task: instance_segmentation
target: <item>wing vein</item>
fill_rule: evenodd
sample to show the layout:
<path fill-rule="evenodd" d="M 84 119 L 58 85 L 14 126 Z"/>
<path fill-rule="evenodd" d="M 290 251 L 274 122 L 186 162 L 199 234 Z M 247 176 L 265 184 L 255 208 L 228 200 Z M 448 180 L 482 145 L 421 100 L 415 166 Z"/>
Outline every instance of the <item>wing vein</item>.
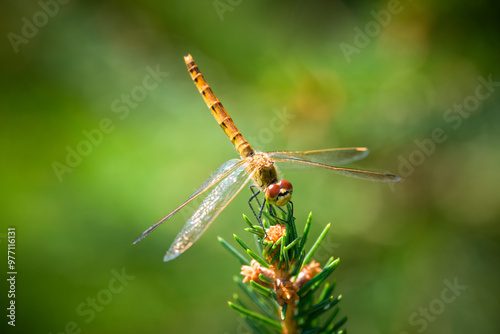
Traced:
<path fill-rule="evenodd" d="M 164 257 L 164 262 L 169 261 L 177 257 L 188 249 L 192 244 L 196 242 L 203 233 L 224 209 L 252 178 L 256 169 L 247 169 L 247 166 L 242 165 L 225 178 L 214 188 L 188 220 L 172 244 Z"/>
<path fill-rule="evenodd" d="M 244 164 L 244 160 L 235 159 L 231 159 L 223 164 L 208 178 L 204 182 L 201 186 L 197 188 L 193 194 L 183 203 L 167 215 L 165 216 L 153 225 L 144 231 L 132 244 L 135 244 L 142 240 L 160 225 L 165 221 L 169 219 L 179 211 L 193 200 L 218 183 L 233 172 Z"/>

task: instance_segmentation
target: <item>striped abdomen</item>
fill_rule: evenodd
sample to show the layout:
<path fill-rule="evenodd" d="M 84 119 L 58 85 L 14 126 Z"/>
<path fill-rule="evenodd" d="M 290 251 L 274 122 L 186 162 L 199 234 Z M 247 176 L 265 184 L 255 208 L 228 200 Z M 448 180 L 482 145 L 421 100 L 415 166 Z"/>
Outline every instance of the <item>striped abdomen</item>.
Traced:
<path fill-rule="evenodd" d="M 253 155 L 254 151 L 248 142 L 243 137 L 239 130 L 236 127 L 232 120 L 227 113 L 221 103 L 214 94 L 196 65 L 191 55 L 184 57 L 189 72 L 196 86 L 203 97 L 207 105 L 212 112 L 216 120 L 229 138 L 242 158 L 245 158 Z"/>

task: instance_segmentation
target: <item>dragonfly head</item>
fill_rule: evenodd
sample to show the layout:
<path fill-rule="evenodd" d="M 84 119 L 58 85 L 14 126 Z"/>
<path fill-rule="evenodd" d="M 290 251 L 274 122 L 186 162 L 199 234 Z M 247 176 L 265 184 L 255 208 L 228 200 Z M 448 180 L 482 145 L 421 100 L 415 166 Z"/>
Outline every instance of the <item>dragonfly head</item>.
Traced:
<path fill-rule="evenodd" d="M 286 205 L 290 201 L 293 190 L 292 184 L 288 181 L 284 179 L 276 183 L 270 184 L 266 190 L 266 199 L 268 203 L 276 205 L 280 207 Z"/>

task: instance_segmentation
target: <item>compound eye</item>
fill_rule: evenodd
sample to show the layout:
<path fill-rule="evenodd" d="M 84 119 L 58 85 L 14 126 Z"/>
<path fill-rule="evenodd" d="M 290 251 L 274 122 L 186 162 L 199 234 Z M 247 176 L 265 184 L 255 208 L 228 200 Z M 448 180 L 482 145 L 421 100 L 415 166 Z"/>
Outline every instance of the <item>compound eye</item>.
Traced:
<path fill-rule="evenodd" d="M 276 200 L 280 192 L 280 186 L 277 184 L 273 184 L 269 186 L 266 191 L 266 198 L 272 200 Z"/>
<path fill-rule="evenodd" d="M 293 186 L 291 184 L 288 180 L 282 179 L 283 180 L 279 181 L 279 185 L 281 189 L 285 189 L 287 191 L 291 192 L 293 190 Z"/>

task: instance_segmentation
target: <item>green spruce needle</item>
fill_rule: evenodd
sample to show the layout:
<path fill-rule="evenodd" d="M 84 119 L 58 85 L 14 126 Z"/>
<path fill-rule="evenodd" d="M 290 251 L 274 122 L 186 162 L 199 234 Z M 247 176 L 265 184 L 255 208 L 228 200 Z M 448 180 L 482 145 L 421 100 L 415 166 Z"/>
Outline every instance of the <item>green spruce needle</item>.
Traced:
<path fill-rule="evenodd" d="M 237 235 L 233 234 L 234 239 L 235 239 L 242 248 L 246 251 L 250 249 Z"/>
<path fill-rule="evenodd" d="M 226 249 L 238 259 L 242 265 L 250 265 L 250 261 L 240 253 L 233 247 L 224 240 L 223 238 L 219 237 L 218 236 L 218 241 L 222 244 L 225 249 Z"/>
<path fill-rule="evenodd" d="M 315 276 L 301 288 L 298 292 L 299 296 L 302 296 L 315 286 L 317 286 L 320 284 L 335 270 L 339 263 L 339 259 L 333 261 L 330 265 L 325 267 L 320 273 Z"/>
<path fill-rule="evenodd" d="M 299 236 L 285 247 L 285 250 L 288 251 L 298 243 L 302 238 L 303 237 Z"/>
<path fill-rule="evenodd" d="M 301 241 L 298 251 L 300 253 L 304 250 L 307 240 L 312 222 L 312 212 L 310 212 L 306 222 L 303 235 Z"/>
<path fill-rule="evenodd" d="M 263 286 L 259 284 L 254 281 L 250 281 L 250 285 L 258 292 L 264 295 L 265 296 L 271 296 L 276 300 L 277 298 L 275 292 L 269 288 Z"/>
<path fill-rule="evenodd" d="M 228 302 L 229 306 L 235 310 L 257 322 L 267 325 L 279 331 L 283 330 L 282 329 L 281 325 L 276 321 L 264 316 L 249 310 L 234 304 L 230 302 Z"/>
<path fill-rule="evenodd" d="M 269 268 L 269 264 L 256 253 L 250 249 L 247 249 L 247 254 L 255 260 L 262 266 L 266 268 Z"/>
<path fill-rule="evenodd" d="M 268 284 L 274 284 L 274 280 L 260 273 L 259 276 L 259 278 L 263 283 Z"/>
<path fill-rule="evenodd" d="M 329 333 L 345 333 L 345 331 L 337 331 L 340 327 L 344 325 L 347 320 L 347 317 L 343 317 L 341 320 L 330 328 L 328 330 Z"/>
<path fill-rule="evenodd" d="M 267 204 L 263 213 L 263 222 L 265 229 L 258 225 L 253 225 L 248 217 L 242 216 L 248 226 L 245 231 L 253 235 L 256 243 L 255 251 L 251 248 L 238 236 L 234 235 L 235 241 L 244 249 L 245 253 L 238 251 L 222 238 L 218 239 L 222 246 L 237 258 L 241 264 L 251 267 L 242 269 L 246 279 L 235 278 L 235 281 L 250 299 L 251 305 L 245 305 L 237 294 L 233 297 L 235 302 L 229 302 L 229 306 L 240 314 L 255 333 L 286 333 L 341 333 L 340 329 L 345 323 L 346 317 L 336 321 L 339 311 L 338 304 L 342 296 L 332 296 L 336 281 L 328 283 L 327 280 L 339 264 L 339 259 L 332 257 L 324 264 L 320 272 L 315 265 L 310 266 L 313 256 L 323 241 L 330 228 L 327 224 L 308 252 L 305 247 L 312 227 L 312 212 L 308 215 L 302 235 L 298 235 L 291 204 L 285 212 L 272 209 L 271 215 Z M 285 228 L 280 227 L 269 234 L 269 226 L 284 224 Z M 247 256 L 259 263 L 260 266 L 252 266 Z M 282 219 L 276 218 L 276 214 L 282 215 Z M 271 236 L 265 239 L 265 235 Z"/>
<path fill-rule="evenodd" d="M 250 227 L 252 228 L 254 226 L 250 220 L 247 216 L 243 214 L 243 218 L 244 220 L 249 226 Z"/>
<path fill-rule="evenodd" d="M 274 305 L 272 306 L 268 305 L 271 303 L 267 302 L 267 304 L 261 297 L 260 299 L 260 294 L 257 294 L 254 290 L 254 289 L 249 286 L 245 285 L 238 277 L 235 277 L 234 280 L 245 293 L 255 304 L 257 306 L 264 312 L 266 316 L 271 317 L 275 314 L 274 309 Z"/>
<path fill-rule="evenodd" d="M 304 260 L 304 263 L 309 263 L 309 261 L 325 237 L 330 228 L 330 224 L 328 224 L 324 229 L 314 244 L 310 250 L 307 254 Z"/>

